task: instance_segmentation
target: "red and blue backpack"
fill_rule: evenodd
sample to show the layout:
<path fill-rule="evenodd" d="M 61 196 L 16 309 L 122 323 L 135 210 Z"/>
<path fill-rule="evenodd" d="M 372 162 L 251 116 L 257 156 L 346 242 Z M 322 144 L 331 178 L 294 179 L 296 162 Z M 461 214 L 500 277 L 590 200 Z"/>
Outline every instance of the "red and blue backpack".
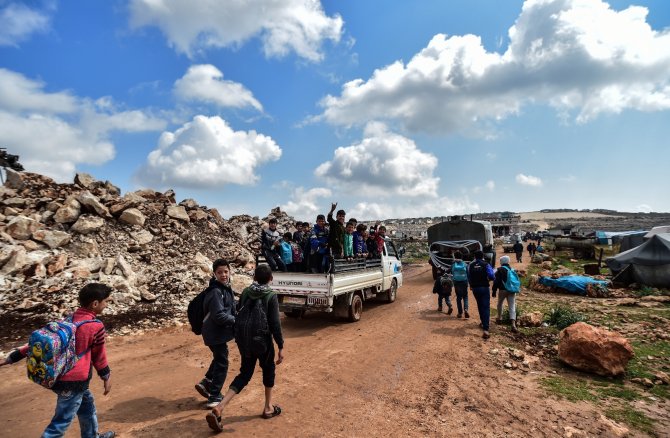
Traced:
<path fill-rule="evenodd" d="M 73 322 L 70 316 L 61 321 L 51 322 L 44 327 L 33 332 L 29 339 L 26 362 L 28 379 L 46 388 L 52 388 L 58 378 L 72 369 L 80 358 L 90 351 L 90 347 L 81 354 L 76 354 L 76 331 L 81 325 L 92 322 L 101 322 L 96 319 Z"/>

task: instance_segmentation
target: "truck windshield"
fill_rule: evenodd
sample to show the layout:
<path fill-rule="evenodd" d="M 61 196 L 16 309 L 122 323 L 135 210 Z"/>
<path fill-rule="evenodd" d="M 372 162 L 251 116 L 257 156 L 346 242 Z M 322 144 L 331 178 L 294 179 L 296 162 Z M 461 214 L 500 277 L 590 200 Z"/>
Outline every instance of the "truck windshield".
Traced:
<path fill-rule="evenodd" d="M 396 249 L 392 241 L 386 240 L 385 243 L 384 252 L 385 250 L 385 255 L 394 257 L 398 258 Z"/>

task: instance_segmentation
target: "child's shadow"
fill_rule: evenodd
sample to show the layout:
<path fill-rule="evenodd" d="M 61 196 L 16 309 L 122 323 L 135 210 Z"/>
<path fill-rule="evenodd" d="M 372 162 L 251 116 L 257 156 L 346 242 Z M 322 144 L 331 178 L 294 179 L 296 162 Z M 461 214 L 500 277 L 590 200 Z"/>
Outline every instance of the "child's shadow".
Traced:
<path fill-rule="evenodd" d="M 98 415 L 100 421 L 108 421 L 122 423 L 139 423 L 158 419 L 169 415 L 193 410 L 194 406 L 198 406 L 197 401 L 195 397 L 186 397 L 181 399 L 165 401 L 154 397 L 144 397 L 126 401 L 114 405 L 105 412 Z"/>

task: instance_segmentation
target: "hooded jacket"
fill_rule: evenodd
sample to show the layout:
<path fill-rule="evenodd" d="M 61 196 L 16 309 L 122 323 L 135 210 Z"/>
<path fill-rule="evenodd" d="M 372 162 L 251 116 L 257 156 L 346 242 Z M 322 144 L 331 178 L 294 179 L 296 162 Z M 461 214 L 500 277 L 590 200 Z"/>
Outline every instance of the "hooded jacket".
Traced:
<path fill-rule="evenodd" d="M 210 346 L 215 345 L 224 344 L 233 339 L 234 335 L 235 309 L 234 295 L 230 285 L 221 283 L 214 278 L 211 278 L 209 283 L 210 289 L 204 300 L 205 316 L 202 329 L 202 334 L 205 345 Z"/>
<path fill-rule="evenodd" d="M 238 311 L 248 299 L 261 299 L 265 306 L 270 335 L 275 341 L 279 349 L 283 349 L 284 343 L 280 321 L 278 299 L 276 294 L 267 284 L 261 285 L 255 282 L 251 285 L 243 290 L 238 306 Z"/>

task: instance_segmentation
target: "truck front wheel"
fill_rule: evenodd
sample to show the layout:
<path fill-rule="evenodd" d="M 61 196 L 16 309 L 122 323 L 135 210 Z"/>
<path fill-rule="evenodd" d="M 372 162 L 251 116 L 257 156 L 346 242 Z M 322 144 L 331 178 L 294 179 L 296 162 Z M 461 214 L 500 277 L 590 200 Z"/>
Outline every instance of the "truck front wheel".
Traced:
<path fill-rule="evenodd" d="M 394 278 L 392 281 L 391 286 L 384 294 L 383 297 L 384 302 L 388 303 L 392 303 L 396 300 L 397 294 L 397 279 Z"/>
<path fill-rule="evenodd" d="M 356 322 L 360 320 L 362 314 L 363 308 L 363 301 L 360 295 L 356 294 L 352 297 L 352 301 L 349 308 L 349 314 L 348 318 L 350 322 Z"/>

